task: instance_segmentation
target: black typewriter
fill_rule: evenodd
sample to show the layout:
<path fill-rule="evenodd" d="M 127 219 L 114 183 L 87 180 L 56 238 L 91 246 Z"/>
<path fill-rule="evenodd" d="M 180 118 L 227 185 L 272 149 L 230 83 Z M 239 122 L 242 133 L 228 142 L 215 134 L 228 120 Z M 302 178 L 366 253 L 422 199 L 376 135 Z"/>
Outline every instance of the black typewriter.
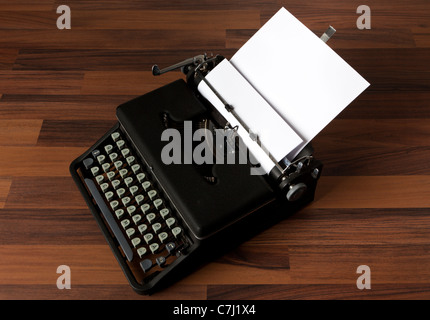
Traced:
<path fill-rule="evenodd" d="M 152 71 L 155 76 L 180 67 L 187 80 L 180 79 L 121 105 L 117 109 L 118 123 L 80 157 L 73 161 L 70 167 L 71 174 L 92 212 L 132 288 L 140 294 L 150 294 L 167 286 L 188 274 L 196 268 L 222 254 L 258 233 L 292 214 L 313 200 L 316 186 L 321 173 L 322 164 L 313 157 L 313 149 L 309 144 L 293 161 L 277 163 L 268 175 L 250 175 L 250 167 L 259 166 L 252 161 L 230 164 L 215 161 L 211 164 L 199 164 L 189 161 L 184 164 L 165 164 L 160 156 L 167 141 L 161 141 L 162 132 L 169 128 L 183 129 L 185 121 L 192 123 L 192 130 L 203 128 L 212 133 L 218 128 L 235 132 L 215 109 L 196 89 L 199 82 L 204 80 L 205 75 L 222 60 L 222 56 L 199 55 L 162 70 L 155 66 Z M 214 159 L 225 156 L 220 150 L 226 150 L 225 145 L 212 147 L 212 155 Z M 233 140 L 226 135 L 225 144 L 233 144 L 237 148 L 238 136 Z M 181 143 L 178 148 L 185 148 Z"/>

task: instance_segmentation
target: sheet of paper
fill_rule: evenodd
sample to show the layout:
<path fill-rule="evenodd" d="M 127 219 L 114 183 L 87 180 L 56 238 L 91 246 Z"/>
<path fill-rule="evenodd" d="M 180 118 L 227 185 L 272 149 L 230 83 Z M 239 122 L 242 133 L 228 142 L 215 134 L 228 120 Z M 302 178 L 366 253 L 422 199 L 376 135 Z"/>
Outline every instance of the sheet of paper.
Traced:
<path fill-rule="evenodd" d="M 253 133 L 257 134 L 263 146 L 270 151 L 271 155 L 278 161 L 282 160 L 288 153 L 302 143 L 302 140 L 294 131 L 268 103 L 258 93 L 250 84 L 230 63 L 226 58 L 205 77 L 218 93 L 219 92 L 228 103 L 233 106 L 234 110 L 241 120 L 245 123 Z M 217 109 L 223 116 L 233 127 L 239 125 L 238 133 L 252 154 L 259 162 L 267 174 L 275 166 L 268 156 L 258 145 L 255 141 L 251 140 L 247 131 L 243 128 L 232 114 L 226 110 L 224 105 L 207 85 L 202 81 L 199 85 L 198 89 Z"/>
<path fill-rule="evenodd" d="M 230 61 L 235 67 L 296 132 L 303 138 L 304 142 L 297 148 L 290 150 L 288 156 L 290 160 L 331 121 L 364 90 L 369 86 L 368 82 L 363 78 L 323 41 L 283 7 L 237 51 Z"/>

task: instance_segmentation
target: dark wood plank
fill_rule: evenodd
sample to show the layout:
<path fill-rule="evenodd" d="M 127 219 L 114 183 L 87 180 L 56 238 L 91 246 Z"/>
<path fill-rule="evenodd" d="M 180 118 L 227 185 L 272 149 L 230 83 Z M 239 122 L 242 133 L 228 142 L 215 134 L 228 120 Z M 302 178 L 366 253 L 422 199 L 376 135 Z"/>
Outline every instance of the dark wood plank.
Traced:
<path fill-rule="evenodd" d="M 0 0 L 0 10 L 3 11 L 34 11 L 43 12 L 52 10 L 54 8 L 54 4 L 55 0 L 41 0 L 36 2 L 31 0 L 21 0 L 18 2 L 12 2 L 5 0 Z M 57 5 L 55 8 L 58 7 Z"/>
<path fill-rule="evenodd" d="M 140 95 L 156 89 L 171 82 L 185 77 L 181 72 L 171 72 L 158 77 L 154 77 L 151 71 L 86 71 L 82 85 L 81 93 L 87 95 L 116 95 L 120 94 L 135 95 Z"/>
<path fill-rule="evenodd" d="M 21 50 L 19 55 L 13 66 L 13 70 L 83 70 L 102 71 L 106 70 L 115 71 L 150 71 L 153 65 L 157 64 L 162 68 L 172 65 L 191 57 L 207 52 L 208 55 L 212 55 L 221 54 L 226 57 L 231 57 L 236 50 L 222 49 L 212 52 L 206 50 L 192 49 L 185 48 L 180 49 L 176 48 L 172 50 L 119 50 L 107 49 L 103 50 L 95 49 L 84 49 L 80 50 L 70 49 L 56 49 L 52 50 L 42 49 L 25 49 Z"/>
<path fill-rule="evenodd" d="M 36 144 L 41 128 L 42 124 L 42 120 L 19 120 L 14 119 L 10 120 L 0 120 L 0 146 L 10 146 L 14 145 L 25 146 L 33 146 Z"/>
<path fill-rule="evenodd" d="M 219 29 L 236 28 L 260 28 L 260 14 L 259 10 L 220 10 L 216 11 L 202 10 L 187 10 L 183 11 L 173 10 L 165 10 L 161 15 L 159 10 L 145 10 L 127 9 L 116 10 L 116 14 L 112 16 L 112 10 L 103 8 L 98 10 L 78 9 L 72 5 L 71 10 L 73 14 L 73 30 L 92 30 L 97 29 L 101 30 L 106 29 L 113 30 L 118 29 L 151 30 L 195 30 L 195 26 L 199 25 L 208 32 L 215 28 Z M 2 22 L 0 29 L 7 29 L 26 30 L 37 29 L 39 30 L 56 28 L 56 22 L 59 15 L 55 10 L 41 11 L 7 11 L 5 10 L 0 12 L 0 19 Z"/>
<path fill-rule="evenodd" d="M 378 284 L 371 285 L 371 290 L 360 290 L 353 284 L 311 284 L 307 285 L 297 284 L 273 285 L 212 285 L 208 286 L 208 290 L 207 299 L 212 300 L 312 300 L 316 299 L 331 300 L 397 300 L 415 300 L 428 299 L 430 296 L 430 285 L 426 284 Z"/>
<path fill-rule="evenodd" d="M 101 9 L 97 10 L 73 10 L 73 28 L 89 30 L 94 29 L 129 29 L 132 25 L 132 29 L 153 30 L 196 30 L 195 26 L 199 24 L 201 30 L 208 32 L 218 29 L 245 28 L 260 28 L 260 10 L 220 10 L 215 11 L 207 10 L 173 10 L 163 10 L 160 14 L 160 10 L 138 10 L 134 8 L 126 10 L 117 10 L 115 16 L 112 16 L 112 10 Z M 109 23 L 105 23 L 108 19 Z"/>
<path fill-rule="evenodd" d="M 356 120 L 343 119 L 335 120 L 326 127 L 313 141 L 318 157 L 325 163 L 324 174 L 329 175 L 395 175 L 430 174 L 430 165 L 427 160 L 430 147 L 430 127 L 427 119 L 400 119 Z M 386 167 L 389 160 L 390 166 Z"/>
<path fill-rule="evenodd" d="M 0 176 L 38 177 L 65 177 L 70 175 L 69 170 L 69 166 L 72 161 L 86 151 L 86 148 L 81 148 L 47 147 L 28 147 L 6 146 L 1 149 L 8 156 L 0 158 Z"/>
<path fill-rule="evenodd" d="M 12 67 L 18 55 L 18 49 L 10 48 L 0 48 L 0 70 L 7 70 L 12 69 Z"/>
<path fill-rule="evenodd" d="M 24 11 L 10 10 L 0 10 L 0 19 L 2 22 L 0 29 L 6 30 L 10 30 L 14 29 L 18 30 L 43 29 L 51 29 L 56 27 L 56 21 L 59 15 L 57 15 L 55 10 L 50 9 L 42 11 L 40 10 L 34 11 L 28 10 Z"/>
<path fill-rule="evenodd" d="M 181 296 L 181 300 L 206 300 L 206 285 L 175 285 L 168 289 L 150 296 L 136 294 L 128 284 L 116 284 L 108 285 L 104 284 L 96 285 L 74 284 L 72 279 L 70 290 L 58 290 L 55 284 L 15 285 L 2 285 L 0 288 L 0 299 L 7 300 L 32 300 L 36 299 L 41 300 L 129 300 L 142 300 L 149 301 L 140 306 L 147 308 L 152 308 L 151 301 L 158 300 L 174 300 Z"/>
<path fill-rule="evenodd" d="M 34 209 L 55 209 L 59 210 L 66 209 L 88 209 L 85 202 L 71 177 L 39 176 L 41 177 L 17 177 L 13 179 L 10 187 L 9 194 L 6 201 L 5 208 Z M 64 170 L 68 169 L 67 165 Z"/>
<path fill-rule="evenodd" d="M 136 97 L 136 95 L 48 95 L 26 94 L 20 95 L 18 94 L 4 95 L 0 101 L 0 116 L 5 119 L 34 119 L 57 120 L 79 120 L 111 121 L 115 119 L 115 111 L 117 106 L 131 99 Z M 139 95 L 144 93 L 143 89 Z"/>
<path fill-rule="evenodd" d="M 326 245 L 322 243 L 318 245 L 289 245 L 290 265 L 290 283 L 311 284 L 348 284 L 355 285 L 358 277 L 356 271 L 358 266 L 367 265 L 371 270 L 371 281 L 373 285 L 380 284 L 419 284 L 428 285 L 430 273 L 429 262 L 430 264 L 429 245 L 394 244 L 368 245 Z"/>
<path fill-rule="evenodd" d="M 0 209 L 4 207 L 6 201 L 8 196 L 12 180 L 9 178 L 0 177 Z"/>
<path fill-rule="evenodd" d="M 428 48 L 430 48 L 430 28 L 425 24 L 424 24 L 412 29 L 414 34 L 414 39 L 416 43 L 417 47 Z"/>
<path fill-rule="evenodd" d="M 58 49 L 54 50 L 40 49 L 25 49 L 21 51 L 19 56 L 13 67 L 16 70 L 101 70 L 140 71 L 150 71 L 153 64 L 158 64 L 162 66 L 170 65 L 197 54 L 195 50 L 183 50 L 179 51 L 159 50 L 116 50 L 108 49 L 104 50 L 84 49 L 80 50 L 70 49 Z M 149 61 L 149 59 L 153 59 L 157 55 L 157 61 Z"/>
<path fill-rule="evenodd" d="M 0 244 L 17 245 L 78 245 L 93 244 L 102 245 L 106 244 L 105 240 L 96 222 L 88 209 L 43 209 L 34 208 L 30 209 L 2 209 L 0 217 Z"/>
<path fill-rule="evenodd" d="M 109 0 L 102 2 L 95 0 L 83 1 L 75 0 L 71 0 L 68 2 L 70 6 L 80 10 L 105 10 L 107 5 L 113 11 L 124 9 L 139 10 L 159 10 L 161 15 L 166 10 L 176 10 L 180 11 L 187 10 L 210 10 L 216 12 L 220 10 L 235 10 L 256 9 L 258 10 L 272 8 L 277 10 L 280 6 L 279 0 L 267 0 L 263 2 L 260 0 L 241 0 L 233 2 L 228 0 L 222 0 L 215 2 L 208 0 L 186 0 L 179 2 L 150 0 L 146 1 L 132 0 L 127 1 L 115 0 Z M 55 0 L 55 5 L 59 5 L 63 3 L 59 0 Z"/>
<path fill-rule="evenodd" d="M 3 94 L 79 94 L 83 78 L 83 72 L 68 72 L 64 71 L 60 72 L 50 71 L 6 71 L 0 70 L 0 85 Z"/>
<path fill-rule="evenodd" d="M 390 176 L 324 176 L 320 179 L 318 188 L 317 188 L 315 201 L 309 206 L 312 208 L 426 208 L 430 207 L 430 180 L 428 175 L 421 175 L 399 176 L 394 175 Z"/>
<path fill-rule="evenodd" d="M 14 48 L 18 47 L 32 49 L 89 49 L 93 48 L 104 49 L 152 49 L 169 48 L 172 50 L 175 48 L 181 48 L 185 45 L 200 50 L 211 50 L 224 48 L 225 44 L 225 29 L 213 29 L 208 37 L 208 31 L 195 29 L 189 30 L 112 30 L 108 29 L 102 30 L 58 30 L 54 24 L 51 29 L 41 30 L 36 29 L 22 30 L 0 30 L 0 46 L 6 48 Z"/>
<path fill-rule="evenodd" d="M 366 91 L 346 108 L 338 117 L 344 119 L 418 119 L 426 119 L 430 118 L 430 106 L 428 102 L 430 98 L 430 91 L 401 91 L 397 90 L 389 91 Z"/>
<path fill-rule="evenodd" d="M 428 233 L 430 228 L 430 223 L 428 219 L 428 208 L 374 208 L 370 210 L 365 208 L 330 208 L 320 209 L 307 207 L 278 224 L 266 230 L 249 241 L 249 245 L 255 244 L 312 245 L 324 244 L 329 245 L 358 245 L 362 244 L 373 245 L 384 245 L 388 244 L 395 245 L 409 244 L 414 245 L 429 245 Z"/>
<path fill-rule="evenodd" d="M 38 146 L 86 147 L 88 148 L 92 145 L 110 129 L 118 121 L 114 120 L 105 121 L 101 120 L 71 121 L 65 121 L 45 120 L 43 123 L 37 143 Z"/>
<path fill-rule="evenodd" d="M 288 247 L 277 245 L 280 243 L 264 243 L 254 242 L 255 246 L 249 245 L 243 245 L 236 248 L 221 258 L 216 261 L 220 263 L 241 266 L 245 266 L 249 268 L 259 268 L 269 270 L 274 270 L 278 269 L 282 270 L 289 269 L 289 264 Z"/>

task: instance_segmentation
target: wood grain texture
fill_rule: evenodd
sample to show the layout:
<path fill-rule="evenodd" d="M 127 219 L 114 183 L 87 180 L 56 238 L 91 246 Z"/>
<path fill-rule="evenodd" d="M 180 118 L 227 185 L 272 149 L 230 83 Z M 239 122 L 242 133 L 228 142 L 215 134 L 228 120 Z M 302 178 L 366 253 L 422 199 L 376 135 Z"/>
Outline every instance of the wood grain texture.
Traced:
<path fill-rule="evenodd" d="M 29 146 L 35 145 L 38 139 L 43 120 L 21 120 L 13 119 L 11 120 L 0 120 L 0 146 L 14 145 Z"/>
<path fill-rule="evenodd" d="M 0 1 L 0 299 L 140 299 L 144 300 L 229 299 L 429 299 L 430 294 L 430 72 L 428 68 L 430 53 L 430 5 L 428 0 L 375 0 L 370 3 L 372 30 L 358 30 L 356 26 L 358 1 L 324 0 L 190 0 L 176 1 L 104 0 L 70 0 Z M 85 202 L 69 175 L 69 165 L 116 122 L 115 110 L 118 105 L 182 77 L 182 73 L 174 72 L 158 77 L 151 76 L 151 65 L 167 66 L 204 52 L 223 55 L 229 59 L 282 5 L 319 36 L 332 24 L 337 30 L 329 45 L 372 84 L 314 139 L 315 156 L 325 164 L 314 202 L 305 208 L 200 268 L 164 291 L 149 297 L 136 295 L 128 284 Z M 72 11 L 72 30 L 57 30 L 57 6 L 68 4 Z M 71 266 L 72 290 L 58 290 L 56 268 L 63 264 Z M 371 267 L 371 290 L 357 290 L 357 268 L 360 264 Z M 282 63 L 282 53 L 275 53 L 268 66 L 276 71 L 276 63 Z"/>
<path fill-rule="evenodd" d="M 7 178 L 1 177 L 0 180 L 0 208 L 1 210 L 4 206 L 9 193 L 10 188 L 12 180 Z"/>

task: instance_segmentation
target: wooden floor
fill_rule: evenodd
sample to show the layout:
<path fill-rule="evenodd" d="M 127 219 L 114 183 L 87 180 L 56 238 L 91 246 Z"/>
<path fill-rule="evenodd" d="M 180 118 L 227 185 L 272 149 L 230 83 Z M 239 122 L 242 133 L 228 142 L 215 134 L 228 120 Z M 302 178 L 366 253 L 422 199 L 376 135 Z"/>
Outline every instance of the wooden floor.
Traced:
<path fill-rule="evenodd" d="M 426 0 L 376 0 L 370 2 L 372 30 L 358 30 L 356 26 L 358 2 L 326 0 L 166 1 L 110 0 L 106 1 L 50 0 L 0 1 L 0 299 L 426 299 L 430 298 L 430 68 L 430 3 Z M 136 295 L 131 289 L 68 172 L 69 163 L 82 153 L 115 123 L 115 108 L 119 104 L 181 77 L 175 72 L 154 78 L 149 71 L 153 63 L 166 66 L 204 52 L 231 56 L 282 5 L 319 36 L 331 24 L 338 30 L 329 45 L 370 82 L 371 86 L 314 139 L 315 155 L 325 165 L 314 202 L 306 208 L 160 293 L 149 297 Z M 58 30 L 56 8 L 62 4 L 70 5 L 72 30 Z M 371 290 L 358 290 L 356 268 L 365 264 L 371 268 Z M 56 268 L 67 264 L 71 269 L 71 290 L 58 290 Z M 275 52 L 271 67 L 282 61 L 283 52 Z"/>

